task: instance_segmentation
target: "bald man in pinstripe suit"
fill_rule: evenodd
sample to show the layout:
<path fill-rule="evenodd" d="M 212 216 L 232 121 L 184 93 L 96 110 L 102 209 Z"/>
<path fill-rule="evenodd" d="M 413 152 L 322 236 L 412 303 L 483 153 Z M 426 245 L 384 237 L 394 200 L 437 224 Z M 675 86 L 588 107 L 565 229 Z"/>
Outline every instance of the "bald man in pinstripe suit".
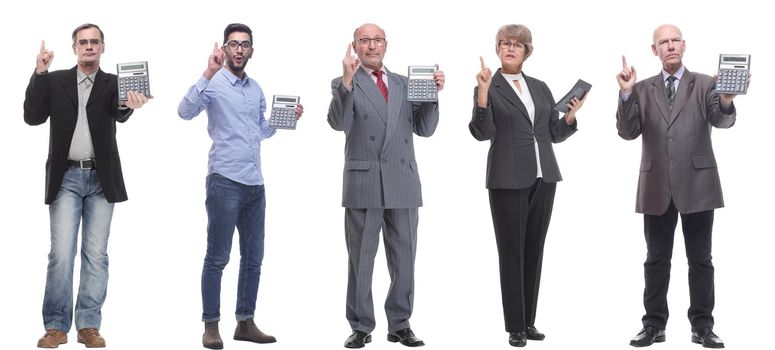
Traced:
<path fill-rule="evenodd" d="M 375 327 L 371 285 L 374 260 L 379 244 L 379 232 L 383 232 L 391 283 L 385 306 L 388 323 L 387 340 L 409 346 L 423 346 L 424 342 L 413 334 L 409 324 L 413 306 L 414 272 L 418 218 L 418 209 L 422 204 L 420 180 L 413 145 L 413 133 L 426 138 L 434 133 L 439 120 L 438 105 L 434 102 L 407 102 L 407 78 L 387 70 L 382 63 L 387 46 L 385 31 L 373 24 L 365 24 L 357 28 L 343 60 L 343 75 L 332 81 L 332 98 L 327 119 L 333 129 L 345 132 L 346 138 L 342 205 L 345 209 L 345 233 L 349 259 L 346 316 L 353 331 L 344 344 L 348 348 L 361 348 L 371 341 L 371 333 Z M 434 76 L 439 90 L 443 89 L 444 75 L 439 71 Z M 358 58 L 352 55 L 353 48 Z"/>
<path fill-rule="evenodd" d="M 654 31 L 652 52 L 662 60 L 663 69 L 658 75 L 636 83 L 636 71 L 623 59 L 623 69 L 617 77 L 620 88 L 620 100 L 616 117 L 618 133 L 624 139 L 631 140 L 641 136 L 643 148 L 637 194 L 636 211 L 644 214 L 644 228 L 647 247 L 647 258 L 644 264 L 645 276 L 644 305 L 646 313 L 642 319 L 643 329 L 631 340 L 630 346 L 641 347 L 665 341 L 665 329 L 669 314 L 667 299 L 675 227 L 680 214 L 689 269 L 690 304 L 688 315 L 692 329 L 692 341 L 708 348 L 723 348 L 725 343 L 713 332 L 714 320 L 712 314 L 715 302 L 714 293 L 714 271 L 711 254 L 711 244 L 714 209 L 724 207 L 719 175 L 711 141 L 711 127 L 731 128 L 737 119 L 733 100 L 736 95 L 716 93 L 715 79 L 707 75 L 688 71 L 681 62 L 686 46 L 681 31 L 673 25 L 662 25 Z"/>

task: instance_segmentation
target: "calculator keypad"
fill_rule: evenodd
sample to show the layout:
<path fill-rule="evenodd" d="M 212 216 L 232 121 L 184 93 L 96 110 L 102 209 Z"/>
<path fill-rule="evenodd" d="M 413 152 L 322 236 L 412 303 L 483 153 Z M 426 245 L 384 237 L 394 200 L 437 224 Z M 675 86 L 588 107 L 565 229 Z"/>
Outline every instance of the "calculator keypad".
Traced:
<path fill-rule="evenodd" d="M 296 129 L 296 121 L 295 108 L 291 107 L 274 107 L 272 110 L 271 117 L 269 121 L 269 126 L 274 128 L 289 129 Z"/>
<path fill-rule="evenodd" d="M 718 78 L 716 89 L 717 93 L 734 94 L 745 94 L 747 86 L 748 70 L 742 69 L 719 69 Z"/>
<path fill-rule="evenodd" d="M 119 95 L 119 100 L 124 101 L 128 100 L 127 92 L 130 91 L 140 92 L 147 96 L 151 96 L 149 88 L 149 81 L 147 76 L 133 76 L 131 77 L 121 77 L 118 79 Z"/>
<path fill-rule="evenodd" d="M 408 94 L 408 101 L 437 101 L 437 86 L 434 79 L 409 79 Z"/>

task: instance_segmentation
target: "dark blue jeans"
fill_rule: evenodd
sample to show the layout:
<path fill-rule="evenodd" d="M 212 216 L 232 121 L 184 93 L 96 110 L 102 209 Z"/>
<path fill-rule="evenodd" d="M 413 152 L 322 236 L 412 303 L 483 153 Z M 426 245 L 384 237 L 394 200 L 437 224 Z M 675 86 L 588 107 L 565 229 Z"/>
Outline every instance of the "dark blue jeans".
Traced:
<path fill-rule="evenodd" d="M 253 318 L 254 314 L 264 249 L 265 203 L 264 185 L 250 186 L 236 182 L 214 172 L 206 177 L 206 208 L 208 217 L 207 238 L 207 251 L 204 263 L 201 282 L 203 306 L 203 321 L 216 321 L 220 319 L 220 297 L 222 273 L 229 260 L 234 229 L 239 229 L 240 261 L 237 293 L 236 320 L 241 321 Z"/>

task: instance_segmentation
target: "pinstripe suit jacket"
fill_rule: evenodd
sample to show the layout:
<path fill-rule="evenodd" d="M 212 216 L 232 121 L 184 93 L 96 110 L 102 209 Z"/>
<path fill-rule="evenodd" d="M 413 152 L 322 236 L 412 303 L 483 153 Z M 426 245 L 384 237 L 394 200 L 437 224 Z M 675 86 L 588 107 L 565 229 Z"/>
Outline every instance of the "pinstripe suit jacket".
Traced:
<path fill-rule="evenodd" d="M 407 77 L 387 71 L 389 95 L 387 102 L 368 73 L 360 66 L 354 75 L 352 90 L 348 91 L 339 77 L 332 80 L 332 98 L 329 109 L 328 122 L 333 129 L 346 132 L 342 206 L 349 208 L 416 208 L 422 206 L 421 185 L 413 145 L 413 133 L 423 137 L 431 136 L 437 127 L 439 116 L 437 103 L 419 103 L 407 101 Z"/>
<path fill-rule="evenodd" d="M 660 215 L 667 211 L 671 198 L 680 213 L 691 213 L 719 208 L 724 206 L 718 171 L 711 140 L 711 127 L 728 128 L 735 124 L 736 116 L 734 104 L 729 111 L 722 111 L 718 96 L 715 92 L 715 81 L 711 76 L 685 71 L 678 87 L 672 110 L 668 106 L 665 87 L 661 74 L 637 83 L 627 101 L 619 101 L 617 113 L 617 127 L 619 135 L 628 141 L 642 135 L 642 154 L 637 192 L 636 211 L 643 214 Z"/>

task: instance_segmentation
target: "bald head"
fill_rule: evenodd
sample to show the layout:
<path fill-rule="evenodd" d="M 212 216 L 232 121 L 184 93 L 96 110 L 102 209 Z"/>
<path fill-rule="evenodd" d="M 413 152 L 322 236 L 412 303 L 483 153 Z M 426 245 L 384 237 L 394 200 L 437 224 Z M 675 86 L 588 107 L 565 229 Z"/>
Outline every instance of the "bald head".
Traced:
<path fill-rule="evenodd" d="M 366 23 L 357 28 L 354 32 L 353 37 L 353 41 L 357 41 L 359 37 L 359 34 L 364 32 L 375 33 L 380 33 L 383 38 L 385 37 L 385 33 L 383 29 L 375 24 L 371 23 Z"/>
<path fill-rule="evenodd" d="M 681 33 L 680 29 L 673 25 L 669 24 L 665 24 L 660 26 L 654 31 L 652 49 L 654 55 L 659 57 L 662 62 L 664 70 L 673 75 L 682 65 L 682 58 L 686 48 L 686 45 Z"/>
<path fill-rule="evenodd" d="M 674 25 L 670 24 L 664 24 L 655 29 L 653 36 L 653 43 L 657 45 L 659 38 L 663 38 L 667 36 L 677 36 L 682 38 L 682 33 L 679 28 Z"/>

